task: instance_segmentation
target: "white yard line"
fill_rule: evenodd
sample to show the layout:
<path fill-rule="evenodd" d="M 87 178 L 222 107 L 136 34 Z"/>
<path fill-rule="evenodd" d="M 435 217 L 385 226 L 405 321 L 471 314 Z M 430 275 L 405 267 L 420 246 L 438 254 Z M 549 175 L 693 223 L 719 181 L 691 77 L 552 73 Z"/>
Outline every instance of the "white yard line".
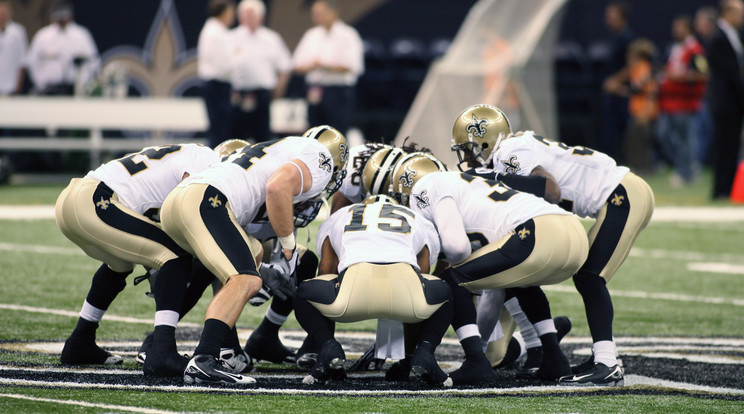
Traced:
<path fill-rule="evenodd" d="M 744 275 L 744 265 L 737 265 L 726 263 L 687 263 L 687 269 L 693 271 L 715 273 L 719 273 L 739 275 Z"/>
<path fill-rule="evenodd" d="M 564 392 L 587 392 L 608 389 L 604 387 L 573 387 L 553 385 L 547 386 L 512 387 L 504 388 L 456 389 L 408 390 L 344 390 L 259 388 L 220 388 L 220 390 L 236 394 L 320 395 L 359 396 L 464 396 L 524 393 L 534 394 Z M 215 392 L 215 388 L 206 386 L 144 385 L 130 385 L 122 384 L 27 380 L 22 379 L 0 378 L 0 385 L 46 387 L 74 389 L 111 389 L 131 391 L 190 392 L 201 393 Z M 717 394 L 744 395 L 744 390 L 731 388 L 713 387 L 659 379 L 636 375 L 625 375 L 625 385 L 642 388 L 664 388 L 671 391 L 680 390 L 684 391 Z M 301 375 L 296 376 L 299 384 Z"/>
<path fill-rule="evenodd" d="M 73 317 L 77 318 L 80 313 L 66 310 L 54 309 L 11 304 L 0 304 L 0 309 L 8 310 L 21 311 L 35 313 L 53 314 L 55 315 Z M 153 325 L 155 320 L 151 319 L 144 319 L 105 314 L 102 320 L 116 321 L 116 322 L 148 324 Z M 185 322 L 181 322 L 178 326 L 189 327 L 199 327 L 202 325 L 198 324 Z"/>
<path fill-rule="evenodd" d="M 716 297 L 707 297 L 665 293 L 652 293 L 640 291 L 629 291 L 610 289 L 610 292 L 613 297 L 623 297 L 665 300 L 682 302 L 714 304 L 744 306 L 744 299 L 732 299 Z M 541 288 L 546 291 L 565 293 L 574 293 L 578 294 L 574 286 L 554 285 L 545 285 Z"/>
<path fill-rule="evenodd" d="M 55 206 L 51 205 L 0 205 L 0 219 L 17 220 L 55 219 Z"/>
<path fill-rule="evenodd" d="M 157 414 L 164 413 L 176 413 L 173 411 L 161 410 L 143 407 L 139 407 L 93 403 L 84 401 L 72 400 L 64 400 L 47 398 L 43 398 L 17 394 L 11 394 L 1 393 L 0 398 L 6 398 L 26 400 L 75 406 L 95 408 L 99 408 L 107 410 Z"/>
<path fill-rule="evenodd" d="M 49 246 L 16 244 L 0 242 L 0 250 L 19 252 L 26 252 L 46 254 L 74 255 L 85 256 L 84 252 L 78 248 L 69 248 Z"/>

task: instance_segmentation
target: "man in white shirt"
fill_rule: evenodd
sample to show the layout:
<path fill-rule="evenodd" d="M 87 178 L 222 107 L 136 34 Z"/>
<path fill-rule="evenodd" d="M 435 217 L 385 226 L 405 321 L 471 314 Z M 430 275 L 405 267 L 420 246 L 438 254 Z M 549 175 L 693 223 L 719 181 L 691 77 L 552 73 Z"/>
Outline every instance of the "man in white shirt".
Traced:
<path fill-rule="evenodd" d="M 202 83 L 202 93 L 209 120 L 209 128 L 207 132 L 207 137 L 211 147 L 215 147 L 230 136 L 232 106 L 230 102 L 231 84 L 230 84 L 234 62 L 234 51 L 232 47 L 232 38 L 229 28 L 233 23 L 235 18 L 235 6 L 231 0 L 211 0 L 208 6 L 208 18 L 200 33 L 197 46 L 198 62 L 198 76 Z"/>
<path fill-rule="evenodd" d="M 278 33 L 263 26 L 266 8 L 262 0 L 242 0 L 238 6 L 238 17 L 240 25 L 232 31 L 236 56 L 232 77 L 232 102 L 234 109 L 233 117 L 232 136 L 257 141 L 265 141 L 271 138 L 270 123 L 270 100 L 283 97 L 288 82 L 291 66 L 290 52 Z"/>
<path fill-rule="evenodd" d="M 355 29 L 339 20 L 338 4 L 331 0 L 316 0 L 312 7 L 312 20 L 317 25 L 306 32 L 295 50 L 293 57 L 294 72 L 306 75 L 308 110 L 308 120 L 311 125 L 327 124 L 333 126 L 343 133 L 347 133 L 351 122 L 355 98 L 354 87 L 358 78 L 364 71 L 362 40 Z"/>
<path fill-rule="evenodd" d="M 27 58 L 27 66 L 36 91 L 49 95 L 71 95 L 80 90 L 83 86 L 94 78 L 99 67 L 99 59 L 97 47 L 89 31 L 73 21 L 73 7 L 67 3 L 60 3 L 52 9 L 50 19 L 52 23 L 38 31 L 32 41 Z"/>
<path fill-rule="evenodd" d="M 24 77 L 23 66 L 28 44 L 26 31 L 23 26 L 12 21 L 12 9 L 9 0 L 0 0 L 0 96 L 20 93 Z"/>

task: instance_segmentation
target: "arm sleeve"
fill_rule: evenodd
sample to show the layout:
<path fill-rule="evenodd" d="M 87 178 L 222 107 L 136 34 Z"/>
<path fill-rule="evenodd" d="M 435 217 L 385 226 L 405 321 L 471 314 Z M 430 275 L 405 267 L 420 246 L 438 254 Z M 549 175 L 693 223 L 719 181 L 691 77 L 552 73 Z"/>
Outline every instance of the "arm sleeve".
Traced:
<path fill-rule="evenodd" d="M 450 197 L 444 197 L 434 208 L 434 220 L 441 238 L 441 247 L 446 256 L 448 262 L 452 264 L 456 264 L 461 262 L 471 255 L 471 246 L 464 227 L 462 217 L 458 211 L 456 203 L 454 199 Z"/>

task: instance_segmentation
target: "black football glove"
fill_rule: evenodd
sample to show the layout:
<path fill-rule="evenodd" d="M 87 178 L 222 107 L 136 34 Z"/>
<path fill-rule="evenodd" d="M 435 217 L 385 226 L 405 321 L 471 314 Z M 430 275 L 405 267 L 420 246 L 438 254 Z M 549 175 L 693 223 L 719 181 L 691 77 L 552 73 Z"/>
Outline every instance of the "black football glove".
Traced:
<path fill-rule="evenodd" d="M 282 268 L 271 264 L 262 264 L 259 271 L 261 279 L 263 280 L 263 289 L 266 290 L 269 295 L 273 295 L 282 300 L 285 300 L 293 296 L 296 289 L 294 281 L 290 278 L 289 274 L 285 273 Z"/>

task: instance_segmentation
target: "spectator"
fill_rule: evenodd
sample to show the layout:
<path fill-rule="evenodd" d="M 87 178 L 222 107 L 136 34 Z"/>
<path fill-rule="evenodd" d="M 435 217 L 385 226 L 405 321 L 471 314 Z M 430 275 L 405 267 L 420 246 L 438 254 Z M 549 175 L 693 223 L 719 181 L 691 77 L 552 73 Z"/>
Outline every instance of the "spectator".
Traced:
<path fill-rule="evenodd" d="M 24 80 L 23 61 L 25 57 L 28 44 L 26 31 L 23 26 L 12 21 L 12 8 L 9 0 L 0 0 L 0 96 L 20 93 Z"/>
<path fill-rule="evenodd" d="M 363 71 L 363 47 L 361 39 L 356 30 L 339 20 L 339 13 L 337 3 L 331 0 L 316 0 L 312 6 L 312 19 L 316 26 L 308 30 L 303 36 L 294 53 L 293 64 L 295 72 L 306 75 L 309 125 L 329 124 L 345 135 L 350 127 L 355 99 L 354 89 L 357 79 Z"/>
<path fill-rule="evenodd" d="M 693 35 L 692 21 L 689 16 L 681 15 L 673 19 L 672 32 L 674 42 L 670 50 L 667 62 L 660 78 L 660 113 L 657 136 L 661 153 L 674 167 L 674 172 L 670 178 L 670 184 L 677 187 L 690 183 L 696 178 L 699 168 L 694 151 L 696 146 L 696 118 L 703 100 L 705 83 L 707 76 L 707 64 L 702 46 Z"/>
<path fill-rule="evenodd" d="M 235 20 L 235 6 L 231 0 L 211 0 L 208 5 L 208 18 L 200 33 L 197 46 L 198 62 L 198 76 L 202 83 L 202 93 L 209 120 L 209 128 L 207 132 L 207 138 L 211 147 L 215 147 L 221 142 L 230 137 L 232 106 L 230 101 L 231 89 L 231 79 L 234 62 L 231 34 L 229 28 Z"/>
<path fill-rule="evenodd" d="M 634 36 L 628 25 L 630 6 L 623 2 L 615 1 L 607 5 L 605 11 L 605 23 L 612 36 L 609 55 L 604 71 L 603 95 L 601 105 L 601 132 L 597 149 L 617 159 L 622 136 L 626 128 L 628 117 L 628 98 L 622 92 L 628 80 L 626 61 L 627 49 Z"/>
<path fill-rule="evenodd" d="M 74 13 L 72 5 L 62 1 L 52 8 L 50 16 L 51 24 L 40 29 L 33 38 L 27 57 L 27 66 L 36 92 L 47 95 L 66 95 L 81 94 L 85 85 L 94 78 L 99 67 L 98 49 L 88 29 L 79 25 L 74 22 Z"/>
<path fill-rule="evenodd" d="M 641 173 L 651 173 L 653 166 L 652 125 L 658 114 L 657 95 L 658 86 L 654 77 L 653 63 L 655 52 L 655 48 L 652 42 L 646 39 L 637 39 L 628 46 L 627 67 L 629 78 L 629 87 L 627 93 L 629 100 L 629 107 L 630 121 L 626 133 L 624 145 L 625 156 L 631 168 Z"/>
<path fill-rule="evenodd" d="M 252 138 L 259 142 L 271 139 L 270 122 L 270 105 L 272 100 L 284 96 L 289 78 L 291 67 L 290 53 L 279 34 L 263 26 L 266 8 L 262 0 L 242 0 L 238 6 L 238 16 L 240 25 L 232 31 L 234 38 L 237 56 L 232 77 L 232 102 L 234 106 L 232 136 L 244 139 Z"/>
<path fill-rule="evenodd" d="M 703 165 L 710 165 L 710 149 L 712 138 L 712 120 L 708 108 L 707 102 L 704 98 L 701 103 L 701 107 L 696 117 L 696 123 L 697 139 L 695 151 L 698 164 Z M 698 39 L 707 54 L 711 40 L 716 30 L 717 12 L 714 7 L 702 7 L 696 11 L 693 24 Z"/>
<path fill-rule="evenodd" d="M 709 108 L 713 121 L 713 136 L 712 161 L 714 182 L 712 195 L 714 199 L 727 199 L 730 195 L 737 166 L 738 156 L 741 144 L 742 121 L 744 116 L 744 81 L 742 77 L 742 63 L 744 59 L 744 50 L 738 32 L 744 25 L 744 2 L 740 0 L 722 0 L 720 4 L 720 16 L 716 32 L 711 41 L 708 56 L 710 75 L 707 94 Z"/>

